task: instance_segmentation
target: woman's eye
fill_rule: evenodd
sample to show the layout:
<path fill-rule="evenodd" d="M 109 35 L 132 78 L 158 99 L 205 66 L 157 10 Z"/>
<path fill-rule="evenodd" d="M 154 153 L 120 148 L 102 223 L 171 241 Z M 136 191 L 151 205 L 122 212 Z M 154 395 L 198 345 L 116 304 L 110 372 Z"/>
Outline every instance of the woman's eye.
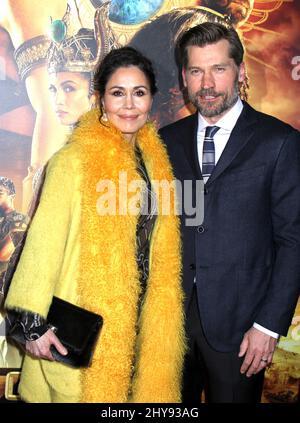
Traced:
<path fill-rule="evenodd" d="M 64 92 L 68 93 L 71 92 L 75 91 L 75 88 L 69 85 L 68 85 L 64 87 Z"/>
<path fill-rule="evenodd" d="M 139 90 L 135 92 L 135 96 L 136 95 L 139 97 L 141 97 L 145 95 L 145 92 L 143 90 Z"/>
<path fill-rule="evenodd" d="M 122 96 L 123 95 L 122 91 L 118 90 L 114 91 L 112 93 L 113 96 L 118 97 Z"/>
<path fill-rule="evenodd" d="M 54 86 L 51 86 L 48 88 L 49 92 L 54 93 L 56 93 L 57 90 L 56 89 Z"/>

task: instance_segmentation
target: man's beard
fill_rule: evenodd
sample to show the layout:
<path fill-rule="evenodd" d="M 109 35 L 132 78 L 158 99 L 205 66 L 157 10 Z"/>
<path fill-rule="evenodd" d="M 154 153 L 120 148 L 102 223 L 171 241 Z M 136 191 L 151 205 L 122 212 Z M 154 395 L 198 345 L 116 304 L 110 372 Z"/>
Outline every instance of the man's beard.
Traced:
<path fill-rule="evenodd" d="M 217 92 L 212 89 L 202 89 L 198 91 L 194 94 L 189 93 L 189 98 L 191 102 L 199 112 L 203 116 L 209 118 L 223 115 L 226 111 L 230 109 L 236 102 L 238 98 L 239 94 L 239 90 L 238 77 L 235 82 L 234 89 L 232 93 Z M 207 96 L 222 97 L 222 101 L 216 105 L 211 104 L 210 106 L 203 104 L 199 98 L 200 97 Z"/>

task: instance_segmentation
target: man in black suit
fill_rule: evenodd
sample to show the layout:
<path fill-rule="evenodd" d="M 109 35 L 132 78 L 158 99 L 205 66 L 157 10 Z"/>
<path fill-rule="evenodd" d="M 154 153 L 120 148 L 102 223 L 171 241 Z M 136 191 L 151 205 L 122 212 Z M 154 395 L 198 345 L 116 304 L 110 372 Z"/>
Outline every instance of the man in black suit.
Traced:
<path fill-rule="evenodd" d="M 203 180 L 204 218 L 197 226 L 190 226 L 186 207 L 182 207 L 183 281 L 186 297 L 186 327 L 189 345 L 184 374 L 183 402 L 199 402 L 203 388 L 207 402 L 259 402 L 262 390 L 264 370 L 271 362 L 279 335 L 285 335 L 290 324 L 299 293 L 300 283 L 300 133 L 290 126 L 270 116 L 258 112 L 240 99 L 246 77 L 245 66 L 243 62 L 243 47 L 235 30 L 218 24 L 206 22 L 191 29 L 182 36 L 178 45 L 182 63 L 182 77 L 190 100 L 197 109 L 197 113 L 161 129 L 160 133 L 167 146 L 176 177 L 182 183 L 187 180 L 193 181 L 193 201 L 197 203 L 197 180 Z"/>

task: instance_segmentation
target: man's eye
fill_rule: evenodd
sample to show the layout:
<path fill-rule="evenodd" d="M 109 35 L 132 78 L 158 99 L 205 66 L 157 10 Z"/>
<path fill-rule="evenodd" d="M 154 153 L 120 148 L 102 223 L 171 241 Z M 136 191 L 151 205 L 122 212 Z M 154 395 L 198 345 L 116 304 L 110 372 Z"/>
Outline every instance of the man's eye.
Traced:
<path fill-rule="evenodd" d="M 221 72 L 225 71 L 225 68 L 224 67 L 218 67 L 215 69 L 219 72 Z"/>
<path fill-rule="evenodd" d="M 200 70 L 198 69 L 193 69 L 189 72 L 193 75 L 198 75 L 200 72 Z"/>

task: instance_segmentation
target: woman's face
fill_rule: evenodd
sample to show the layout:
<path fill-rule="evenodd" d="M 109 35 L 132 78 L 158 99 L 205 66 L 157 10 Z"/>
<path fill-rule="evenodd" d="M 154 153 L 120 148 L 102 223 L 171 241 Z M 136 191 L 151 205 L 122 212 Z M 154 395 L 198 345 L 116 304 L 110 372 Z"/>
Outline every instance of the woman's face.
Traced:
<path fill-rule="evenodd" d="M 106 85 L 104 95 L 102 99 L 102 106 L 106 114 L 108 119 L 115 127 L 121 131 L 125 138 L 129 141 L 134 141 L 138 130 L 146 123 L 152 104 L 152 96 L 150 90 L 150 86 L 146 76 L 138 67 L 134 66 L 122 67 L 116 70 L 111 76 Z"/>
<path fill-rule="evenodd" d="M 78 121 L 81 115 L 89 110 L 95 101 L 95 96 L 93 95 L 89 97 L 90 82 L 82 74 L 74 72 L 61 72 L 49 75 L 49 89 L 53 103 L 54 110 L 59 120 L 62 125 L 73 125 Z"/>

